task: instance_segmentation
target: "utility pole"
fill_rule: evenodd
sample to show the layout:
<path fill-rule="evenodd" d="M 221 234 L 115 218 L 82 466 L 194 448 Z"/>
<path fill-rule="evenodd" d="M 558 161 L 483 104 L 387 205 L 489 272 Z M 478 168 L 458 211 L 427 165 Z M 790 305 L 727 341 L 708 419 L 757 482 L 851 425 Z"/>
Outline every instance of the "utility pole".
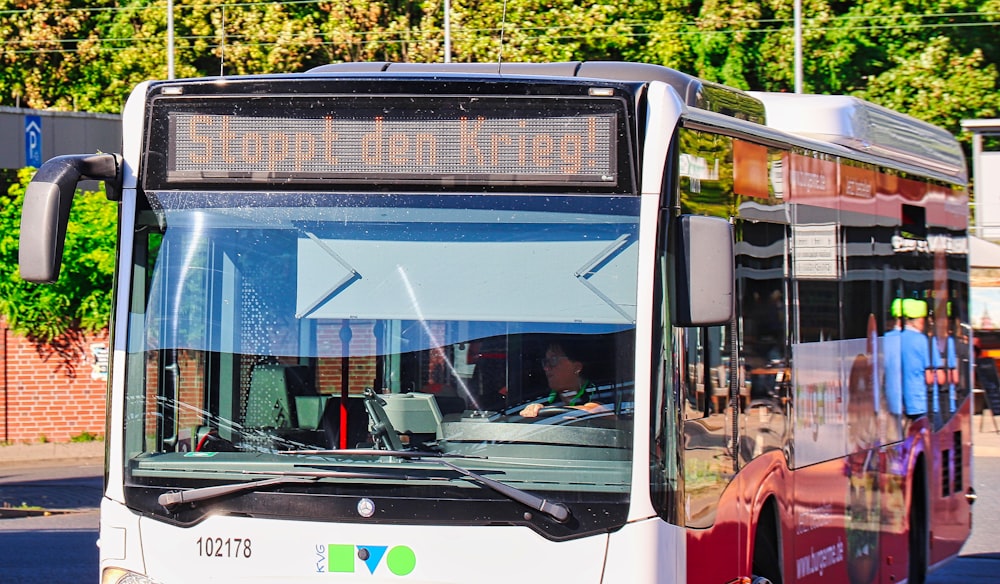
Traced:
<path fill-rule="evenodd" d="M 794 13 L 793 17 L 794 21 L 794 91 L 797 95 L 803 93 L 803 76 L 802 33 L 801 0 L 794 0 Z"/>
<path fill-rule="evenodd" d="M 175 77 L 174 58 L 174 29 L 173 6 L 173 0 L 167 0 L 167 57 L 168 79 L 172 81 Z"/>
<path fill-rule="evenodd" d="M 450 12 L 450 0 L 444 0 L 444 63 L 450 63 L 451 59 L 451 35 Z"/>

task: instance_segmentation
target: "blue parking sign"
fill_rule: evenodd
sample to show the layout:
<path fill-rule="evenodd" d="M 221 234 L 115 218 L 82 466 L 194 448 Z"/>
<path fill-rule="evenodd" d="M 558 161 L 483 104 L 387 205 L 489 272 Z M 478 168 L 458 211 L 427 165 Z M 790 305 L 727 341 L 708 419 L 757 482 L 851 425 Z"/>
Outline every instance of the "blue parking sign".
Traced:
<path fill-rule="evenodd" d="M 42 162 L 42 122 L 40 116 L 32 115 L 25 115 L 25 165 L 37 168 L 41 166 Z"/>

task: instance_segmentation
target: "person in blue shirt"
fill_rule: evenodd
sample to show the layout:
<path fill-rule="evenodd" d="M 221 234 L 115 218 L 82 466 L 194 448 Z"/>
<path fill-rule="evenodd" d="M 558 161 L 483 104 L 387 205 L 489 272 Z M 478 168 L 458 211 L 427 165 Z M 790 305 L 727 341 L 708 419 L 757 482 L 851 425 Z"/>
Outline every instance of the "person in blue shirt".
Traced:
<path fill-rule="evenodd" d="M 923 300 L 908 298 L 902 300 L 901 310 L 905 323 L 900 335 L 900 344 L 903 402 L 905 416 L 911 421 L 926 415 L 928 411 L 928 386 L 934 382 L 934 367 L 928 338 L 925 332 L 927 312 L 927 303 Z"/>

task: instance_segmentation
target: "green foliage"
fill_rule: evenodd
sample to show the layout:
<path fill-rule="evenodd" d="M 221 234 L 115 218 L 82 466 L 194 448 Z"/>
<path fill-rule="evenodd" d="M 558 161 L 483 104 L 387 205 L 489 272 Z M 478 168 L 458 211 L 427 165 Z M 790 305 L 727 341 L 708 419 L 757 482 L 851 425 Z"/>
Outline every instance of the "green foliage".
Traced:
<path fill-rule="evenodd" d="M 802 0 L 803 82 L 805 92 L 852 94 L 924 119 L 960 135 L 960 119 L 996 116 L 1000 103 L 996 66 L 1000 58 L 1000 38 L 996 34 L 1000 0 L 942 0 L 937 2 L 874 0 L 863 3 Z M 664 0 L 644 50 L 645 60 L 665 64 L 708 79 L 743 88 L 770 91 L 792 91 L 794 87 L 793 0 L 738 0 L 733 2 Z"/>
<path fill-rule="evenodd" d="M 747 89 L 790 92 L 794 87 L 793 44 L 793 0 L 451 0 L 451 59 L 466 62 L 592 60 L 628 60 L 659 63 L 715 81 Z M 872 0 L 862 3 L 833 0 L 802 0 L 804 89 L 808 92 L 853 94 L 903 110 L 959 133 L 959 118 L 993 116 L 1000 107 L 996 66 L 1000 58 L 1000 0 Z M 331 61 L 441 61 L 444 57 L 444 0 L 347 0 L 248 2 L 225 0 L 174 0 L 175 73 L 179 77 L 302 71 Z M 0 104 L 119 113 L 130 89 L 145 79 L 167 77 L 166 4 L 156 0 L 54 0 L 38 5 L 20 0 L 0 0 Z"/>
<path fill-rule="evenodd" d="M 70 215 L 61 273 L 57 283 L 49 285 L 37 285 L 22 281 L 18 271 L 18 257 L 20 226 L 20 213 L 27 184 L 34 172 L 31 168 L 18 172 L 18 182 L 11 186 L 7 199 L 0 208 L 0 310 L 12 331 L 45 343 L 78 331 L 94 332 L 107 328 L 110 314 L 111 289 L 115 255 L 116 218 L 117 207 L 108 201 L 102 192 L 78 192 Z"/>
<path fill-rule="evenodd" d="M 70 437 L 70 442 L 75 443 L 86 443 L 100 441 L 103 439 L 100 435 L 92 434 L 88 431 L 84 431 L 84 432 Z"/>
<path fill-rule="evenodd" d="M 997 101 L 994 95 L 997 82 L 997 70 L 994 64 L 985 64 L 983 52 L 975 48 L 969 55 L 956 50 L 949 37 L 939 36 L 926 43 L 911 47 L 910 51 L 893 59 L 895 66 L 868 79 L 868 85 L 857 95 L 921 119 L 933 120 L 938 124 L 957 132 L 962 119 L 981 117 L 997 117 Z"/>
<path fill-rule="evenodd" d="M 648 0 L 636 2 L 617 0 L 602 2 L 580 2 L 576 0 L 510 0 L 506 3 L 480 0 L 458 0 L 451 4 L 458 15 L 452 18 L 453 26 L 458 22 L 454 43 L 454 61 L 495 62 L 501 59 L 514 62 L 537 62 L 550 61 L 641 59 L 642 30 L 656 7 Z"/>
<path fill-rule="evenodd" d="M 663 64 L 707 79 L 746 89 L 790 92 L 793 88 L 793 0 L 451 0 L 451 60 L 464 62 L 594 60 L 628 60 Z M 1000 60 L 1000 0 L 871 0 L 861 3 L 832 0 L 802 0 L 804 89 L 808 92 L 852 94 L 929 121 L 961 135 L 960 120 L 996 116 L 1000 110 L 997 64 Z M 302 71 L 325 63 L 347 61 L 441 61 L 444 57 L 444 0 L 346 0 L 251 2 L 224 0 L 174 0 L 175 70 L 177 77 Z M 130 89 L 143 80 L 167 77 L 167 6 L 160 0 L 51 0 L 44 3 L 0 0 L 0 105 L 120 113 Z M 72 330 L 103 330 L 108 320 L 114 253 L 115 208 L 99 193 L 80 193 L 73 207 L 61 277 L 54 286 L 24 284 L 16 274 L 20 204 L 30 172 L 24 171 L 0 210 L 0 311 L 13 329 L 41 340 L 56 339 Z"/>

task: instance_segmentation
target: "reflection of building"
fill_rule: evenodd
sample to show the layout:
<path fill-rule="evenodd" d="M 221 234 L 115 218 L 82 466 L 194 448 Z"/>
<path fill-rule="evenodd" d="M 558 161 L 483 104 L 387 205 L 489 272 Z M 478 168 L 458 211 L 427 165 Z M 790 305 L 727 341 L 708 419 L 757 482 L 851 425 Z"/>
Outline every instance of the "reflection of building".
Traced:
<path fill-rule="evenodd" d="M 992 314 L 1000 314 L 1000 245 L 978 237 L 970 237 L 970 261 L 971 307 L 974 318 L 972 324 L 977 342 L 983 356 L 996 358 L 1000 356 L 1000 323 L 993 320 Z"/>
<path fill-rule="evenodd" d="M 975 237 L 970 237 L 970 257 L 971 297 L 974 315 L 983 315 L 973 322 L 977 344 L 985 357 L 1000 357 L 1000 331 L 989 315 L 1000 313 L 1000 245 L 992 244 L 1000 238 L 1000 207 L 995 196 L 982 196 L 987 193 L 995 193 L 1000 182 L 1000 152 L 985 138 L 1000 136 L 1000 119 L 973 119 L 961 121 L 961 126 L 972 135 L 973 167 L 976 188 L 975 207 Z"/>
<path fill-rule="evenodd" d="M 987 329 L 992 329 L 996 328 L 989 314 L 988 308 L 984 306 L 982 315 L 979 320 L 977 324 L 978 328 Z"/>
<path fill-rule="evenodd" d="M 962 128 L 972 134 L 973 168 L 976 189 L 975 208 L 975 235 L 983 239 L 992 240 L 1000 239 L 1000 204 L 995 196 L 978 196 L 987 193 L 995 193 L 1000 183 L 1000 152 L 988 141 L 984 141 L 985 138 L 1000 136 L 1000 119 L 972 119 L 961 121 Z"/>

